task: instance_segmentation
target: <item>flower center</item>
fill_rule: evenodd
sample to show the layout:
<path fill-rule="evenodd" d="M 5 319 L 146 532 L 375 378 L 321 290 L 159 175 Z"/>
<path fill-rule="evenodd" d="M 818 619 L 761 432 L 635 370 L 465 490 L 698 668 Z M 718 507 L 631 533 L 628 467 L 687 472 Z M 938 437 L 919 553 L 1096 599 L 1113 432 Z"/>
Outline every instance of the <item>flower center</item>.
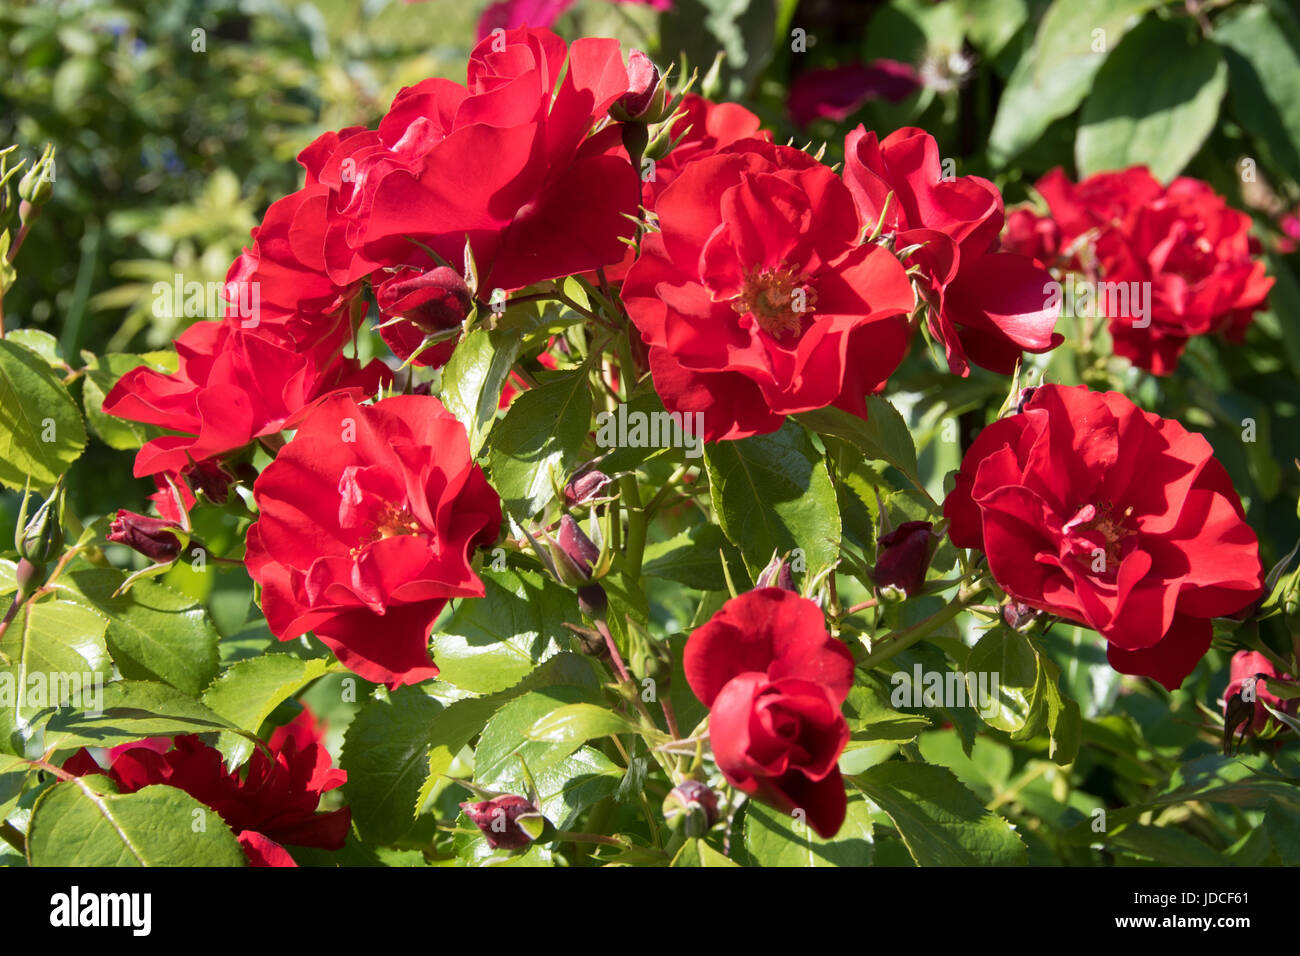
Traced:
<path fill-rule="evenodd" d="M 385 503 L 378 512 L 377 519 L 370 534 L 362 539 L 359 545 L 350 552 L 354 557 L 369 545 L 381 540 L 400 535 L 417 535 L 425 532 L 421 525 L 408 510 Z"/>
<path fill-rule="evenodd" d="M 1115 515 L 1112 503 L 1104 502 L 1100 505 L 1086 504 L 1062 527 L 1062 533 L 1071 538 L 1080 546 L 1075 548 L 1076 553 L 1084 552 L 1081 556 L 1086 560 L 1098 549 L 1097 536 L 1101 539 L 1100 549 L 1105 553 L 1107 570 L 1117 567 L 1122 557 L 1122 540 L 1136 533 L 1124 524 L 1133 514 L 1133 507 L 1129 506 L 1121 514 Z M 1082 532 L 1095 532 L 1085 536 Z"/>
<path fill-rule="evenodd" d="M 763 330 L 777 338 L 788 332 L 797 334 L 802 330 L 802 316 L 813 311 L 816 301 L 816 292 L 806 284 L 806 276 L 789 267 L 783 265 L 772 269 L 761 270 L 756 266 L 746 273 L 741 291 L 732 301 L 732 306 L 738 314 L 751 316 Z"/>

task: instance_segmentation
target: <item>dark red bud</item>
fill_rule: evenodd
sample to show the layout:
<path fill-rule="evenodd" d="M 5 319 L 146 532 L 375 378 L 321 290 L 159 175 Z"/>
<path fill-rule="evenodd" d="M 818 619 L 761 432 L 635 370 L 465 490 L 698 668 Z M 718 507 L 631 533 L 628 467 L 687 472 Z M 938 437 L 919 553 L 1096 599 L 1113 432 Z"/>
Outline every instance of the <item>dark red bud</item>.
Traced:
<path fill-rule="evenodd" d="M 593 567 L 600 555 L 599 549 L 583 531 L 575 519 L 568 515 L 564 515 L 561 520 L 558 538 L 559 547 L 585 577 L 589 578 Z"/>
<path fill-rule="evenodd" d="M 893 587 L 898 588 L 910 596 L 922 588 L 931 557 L 932 523 L 927 521 L 907 521 L 878 540 L 877 562 L 873 571 L 873 578 L 878 588 Z"/>
<path fill-rule="evenodd" d="M 1003 606 L 1002 612 L 1005 623 L 1013 629 L 1019 630 L 1037 619 L 1042 614 L 1039 610 L 1021 602 L 1013 601 Z"/>
<path fill-rule="evenodd" d="M 569 506 L 584 504 L 599 496 L 600 492 L 611 482 L 610 478 L 598 470 L 581 471 L 573 477 L 564 488 L 564 494 L 566 502 Z"/>
<path fill-rule="evenodd" d="M 218 505 L 225 504 L 228 499 L 232 476 L 225 471 L 218 462 L 211 458 L 188 466 L 181 473 L 195 491 L 202 491 L 209 500 Z"/>
<path fill-rule="evenodd" d="M 650 110 L 660 83 L 660 72 L 651 60 L 642 52 L 634 49 L 630 52 L 627 65 L 628 83 L 628 91 L 619 99 L 617 104 L 630 120 L 640 119 Z"/>
<path fill-rule="evenodd" d="M 529 845 L 533 839 L 516 821 L 523 814 L 537 814 L 537 809 L 523 797 L 516 795 L 503 795 L 486 801 L 461 803 L 460 807 L 474 824 L 482 831 L 490 847 L 494 849 L 520 849 Z"/>
<path fill-rule="evenodd" d="M 670 826 L 675 827 L 683 822 L 688 836 L 702 836 L 719 821 L 717 795 L 704 783 L 694 780 L 685 780 L 679 784 L 668 794 L 663 804 L 663 813 Z"/>
<path fill-rule="evenodd" d="M 123 544 L 146 556 L 156 563 L 166 563 L 175 559 L 180 552 L 181 546 L 179 540 L 171 531 L 176 527 L 173 523 L 123 510 L 119 510 L 115 519 L 111 522 L 109 532 L 106 536 L 108 541 Z"/>
<path fill-rule="evenodd" d="M 472 307 L 472 296 L 464 279 L 449 267 L 440 266 L 421 273 L 411 269 L 396 273 L 376 287 L 376 297 L 381 313 L 388 318 L 401 317 L 413 323 L 428 335 L 460 326 Z"/>

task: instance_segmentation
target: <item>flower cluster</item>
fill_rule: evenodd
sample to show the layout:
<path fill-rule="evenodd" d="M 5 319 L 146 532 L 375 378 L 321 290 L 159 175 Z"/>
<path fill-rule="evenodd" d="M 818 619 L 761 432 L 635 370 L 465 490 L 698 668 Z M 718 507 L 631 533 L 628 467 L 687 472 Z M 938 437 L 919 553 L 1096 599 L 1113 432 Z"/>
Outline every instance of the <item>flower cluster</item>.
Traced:
<path fill-rule="evenodd" d="M 1107 316 L 1115 353 L 1158 375 L 1172 374 L 1190 338 L 1220 332 L 1231 342 L 1241 341 L 1256 312 L 1263 308 L 1274 279 L 1266 277 L 1258 241 L 1250 235 L 1251 217 L 1230 207 L 1207 183 L 1183 176 L 1163 186 L 1143 166 L 1120 171 L 1099 173 L 1075 184 L 1058 167 L 1035 183 L 1051 213 L 1045 218 L 1023 208 L 1009 216 L 1006 246 L 1094 282 L 1144 284 L 1151 290 L 1147 308 L 1139 308 L 1136 296 L 1117 297 Z"/>

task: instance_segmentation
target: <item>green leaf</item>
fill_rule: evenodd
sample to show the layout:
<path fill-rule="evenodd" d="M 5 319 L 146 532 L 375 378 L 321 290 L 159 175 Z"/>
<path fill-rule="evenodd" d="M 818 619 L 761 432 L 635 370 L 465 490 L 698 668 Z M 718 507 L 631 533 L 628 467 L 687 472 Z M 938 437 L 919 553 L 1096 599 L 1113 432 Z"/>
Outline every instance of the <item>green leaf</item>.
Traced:
<path fill-rule="evenodd" d="M 160 680 L 196 697 L 215 677 L 219 668 L 220 636 L 202 604 L 185 594 L 157 581 L 146 579 L 138 580 L 126 594 L 112 596 L 125 577 L 119 572 L 111 569 L 90 568 L 72 571 L 59 583 L 66 584 L 66 596 L 101 611 L 108 619 L 107 646 L 122 676 L 129 679 Z"/>
<path fill-rule="evenodd" d="M 64 750 L 82 747 L 110 747 L 149 737 L 208 733 L 232 729 L 232 725 L 201 702 L 169 685 L 156 682 L 125 680 L 104 685 L 100 706 L 78 706 L 61 708 L 50 720 L 45 730 L 45 747 Z"/>
<path fill-rule="evenodd" d="M 569 829 L 584 810 L 616 792 L 624 771 L 601 752 L 585 745 L 564 759 L 531 772 L 537 787 L 541 812 L 559 830 Z M 506 764 L 496 782 L 496 788 L 514 793 L 524 794 L 527 784 L 518 760 Z"/>
<path fill-rule="evenodd" d="M 576 685 L 594 689 L 596 681 L 590 664 L 583 658 L 571 653 L 563 653 L 548 659 L 516 686 L 486 697 L 460 700 L 450 704 L 439 716 L 430 736 L 427 764 L 415 803 L 415 812 L 427 802 L 434 788 L 448 771 L 459 752 L 479 733 L 498 710 L 507 702 L 538 688 L 554 689 L 556 685 Z"/>
<path fill-rule="evenodd" d="M 713 848 L 702 838 L 689 838 L 683 844 L 670 864 L 673 867 L 737 867 L 737 863 Z"/>
<path fill-rule="evenodd" d="M 349 774 L 343 792 L 357 829 L 365 841 L 381 844 L 394 843 L 412 828 L 417 810 L 417 798 L 426 777 L 430 750 L 438 739 L 446 734 L 441 717 L 447 709 L 418 687 L 400 687 L 383 699 L 367 701 L 347 730 L 339 765 Z"/>
<path fill-rule="evenodd" d="M 262 656 L 236 662 L 224 671 L 203 693 L 203 700 L 206 705 L 233 725 L 256 734 L 269 716 L 282 702 L 294 696 L 308 683 L 322 676 L 330 668 L 326 658 L 303 659 L 290 654 L 267 654 Z"/>
<path fill-rule="evenodd" d="M 1023 865 L 1028 858 L 1025 846 L 1005 819 L 988 811 L 970 791 L 946 768 L 927 764 L 892 762 L 873 767 L 852 778 L 853 783 L 891 819 L 913 858 L 921 866 Z"/>
<path fill-rule="evenodd" d="M 845 821 L 836 835 L 826 840 L 817 835 L 803 819 L 751 800 L 746 806 L 744 817 L 744 845 L 750 864 L 762 867 L 821 867 L 870 866 L 873 856 L 873 829 L 868 803 L 859 797 L 854 796 L 849 799 Z"/>
<path fill-rule="evenodd" d="M 516 684 L 542 662 L 570 645 L 568 634 L 561 626 L 561 621 L 579 621 L 575 595 L 537 573 L 512 569 L 499 572 L 485 571 L 480 574 L 485 586 L 485 597 L 460 600 L 452 615 L 437 627 L 433 637 L 434 658 L 440 668 L 440 679 L 474 693 L 494 693 Z"/>
<path fill-rule="evenodd" d="M 715 513 L 725 535 L 740 548 L 752 575 L 756 576 L 776 552 L 784 555 L 798 547 L 803 553 L 806 575 L 812 578 L 837 560 L 841 528 L 835 493 L 826 466 L 801 428 L 788 420 L 777 433 L 706 446 L 706 459 Z"/>
<path fill-rule="evenodd" d="M 28 855 L 33 866 L 84 867 L 152 866 L 244 866 L 247 862 L 240 844 L 218 814 L 183 791 L 164 785 L 149 786 L 130 794 L 100 793 L 83 778 L 55 784 L 36 801 L 27 837 Z"/>
<path fill-rule="evenodd" d="M 965 664 L 970 705 L 976 708 L 985 722 L 995 728 L 1015 735 L 1015 740 L 1034 735 L 1041 719 L 1034 706 L 1040 678 L 1040 670 L 1034 648 L 1022 633 L 1000 626 L 988 631 L 970 651 Z M 995 676 L 997 681 L 997 692 L 993 701 L 977 700 L 979 675 L 989 675 L 984 689 L 991 690 Z"/>
<path fill-rule="evenodd" d="M 60 356 L 58 340 L 51 334 L 41 330 L 29 328 L 21 328 L 8 331 L 5 337 L 7 341 L 19 344 L 41 356 L 51 366 L 57 370 L 61 368 L 62 360 Z"/>
<path fill-rule="evenodd" d="M 47 490 L 80 455 L 86 444 L 85 428 L 80 414 L 67 390 L 42 356 L 12 341 L 0 340 L 0 484 L 22 489 L 29 478 L 34 489 Z"/>
<path fill-rule="evenodd" d="M 16 730 L 25 739 L 38 715 L 51 713 L 60 703 L 65 691 L 78 690 L 93 697 L 96 680 L 102 683 L 111 666 L 103 635 L 109 623 L 102 613 L 68 601 L 41 599 L 25 603 L 0 639 L 0 653 L 10 662 L 0 668 L 0 735 L 11 740 Z"/>
<path fill-rule="evenodd" d="M 1127 850 L 1166 866 L 1214 867 L 1228 865 L 1222 854 L 1189 834 L 1173 828 L 1130 824 L 1116 834 L 1108 836 L 1105 841 L 1108 847 Z"/>
<path fill-rule="evenodd" d="M 487 789 L 501 789 L 499 785 L 506 777 L 514 779 L 518 768 L 518 757 L 522 757 L 531 772 L 535 774 L 568 757 L 583 744 L 586 740 L 539 741 L 528 737 L 529 730 L 540 720 L 571 705 L 592 704 L 600 695 L 587 688 L 570 684 L 540 689 L 524 694 L 503 704 L 488 721 L 475 748 L 474 781 Z"/>
<path fill-rule="evenodd" d="M 507 510 L 521 521 L 530 518 L 553 499 L 553 481 L 562 486 L 577 463 L 580 450 L 588 434 L 592 413 L 592 397 L 586 371 L 580 369 L 562 374 L 549 383 L 527 391 L 517 397 L 496 429 L 488 459 L 493 487 L 498 491 Z"/>
<path fill-rule="evenodd" d="M 917 454 L 911 433 L 902 415 L 887 401 L 877 396 L 867 396 L 869 416 L 866 420 L 837 408 L 829 407 L 795 416 L 798 420 L 811 430 L 844 439 L 859 449 L 867 459 L 886 461 L 915 481 L 919 481 Z"/>
<path fill-rule="evenodd" d="M 745 95 L 771 60 L 775 44 L 788 42 L 790 15 L 794 5 L 788 0 L 683 0 L 659 17 L 660 47 L 674 57 L 680 53 L 686 56 L 691 67 L 705 76 L 719 51 L 725 54 L 721 69 L 722 98 L 739 98 Z"/>
<path fill-rule="evenodd" d="M 1144 13 L 1158 5 L 1158 0 L 1054 0 L 1039 24 L 1035 38 L 1017 64 L 1003 92 L 989 139 L 989 154 L 995 165 L 1002 165 L 1039 140 L 1052 122 L 1073 112 L 1083 100 L 1107 55 Z"/>
<path fill-rule="evenodd" d="M 884 692 L 874 685 L 858 682 L 852 687 L 843 708 L 851 733 L 851 740 L 858 742 L 886 740 L 895 741 L 911 741 L 920 733 L 931 728 L 931 722 L 923 715 L 902 712 L 894 708 L 885 696 Z"/>
<path fill-rule="evenodd" d="M 23 758 L 0 752 L 0 822 L 5 819 L 20 798 L 28 777 L 34 768 Z"/>
<path fill-rule="evenodd" d="M 1228 83 L 1228 69 L 1214 42 L 1195 37 L 1192 23 L 1157 19 L 1146 20 L 1126 36 L 1099 70 L 1092 90 L 1084 104 L 1076 144 L 1076 158 L 1080 176 L 1145 164 L 1161 182 L 1169 182 L 1183 170 L 1214 127 Z"/>
<path fill-rule="evenodd" d="M 538 720 L 526 733 L 527 738 L 535 741 L 565 745 L 584 743 L 589 740 L 605 736 L 638 732 L 637 727 L 625 717 L 616 713 L 604 706 L 592 703 L 575 703 L 555 710 Z"/>
<path fill-rule="evenodd" d="M 667 540 L 650 545 L 646 548 L 642 570 L 644 574 L 677 582 L 698 590 L 723 591 L 728 587 L 722 568 L 722 557 L 725 553 L 733 579 L 738 585 L 747 573 L 739 553 L 716 525 L 702 523 Z"/>
<path fill-rule="evenodd" d="M 441 398 L 447 408 L 465 425 L 469 438 L 471 456 L 477 456 L 496 420 L 501 392 L 521 348 L 522 338 L 519 332 L 474 328 L 458 345 L 442 371 Z"/>
<path fill-rule="evenodd" d="M 1214 38 L 1221 47 L 1229 69 L 1229 104 L 1232 114 L 1250 134 L 1263 144 L 1273 162 L 1295 181 L 1300 181 L 1300 38 L 1287 18 L 1276 16 L 1265 4 L 1251 4 L 1229 12 L 1214 23 Z"/>

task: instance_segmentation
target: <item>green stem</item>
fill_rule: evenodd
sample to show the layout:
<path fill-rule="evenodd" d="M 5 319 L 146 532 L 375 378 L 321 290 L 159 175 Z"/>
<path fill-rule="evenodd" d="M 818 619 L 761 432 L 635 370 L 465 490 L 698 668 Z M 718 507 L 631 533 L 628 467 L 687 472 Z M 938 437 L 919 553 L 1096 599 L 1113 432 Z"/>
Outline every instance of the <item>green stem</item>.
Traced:
<path fill-rule="evenodd" d="M 944 609 L 910 627 L 892 633 L 882 648 L 868 655 L 858 666 L 869 669 L 887 661 L 897 654 L 930 635 L 967 608 L 985 590 L 982 581 L 961 590 L 954 601 Z"/>
<path fill-rule="evenodd" d="M 628 523 L 626 539 L 623 553 L 624 559 L 624 575 L 630 587 L 640 590 L 641 570 L 647 535 L 647 523 L 635 474 L 629 474 L 620 479 L 620 487 L 627 513 Z"/>

